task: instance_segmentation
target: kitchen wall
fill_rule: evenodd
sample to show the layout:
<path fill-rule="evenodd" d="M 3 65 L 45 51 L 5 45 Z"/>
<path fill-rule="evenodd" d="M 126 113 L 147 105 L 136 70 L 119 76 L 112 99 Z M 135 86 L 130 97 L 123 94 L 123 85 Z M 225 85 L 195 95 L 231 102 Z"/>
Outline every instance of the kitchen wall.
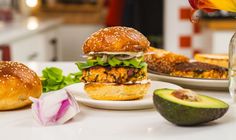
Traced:
<path fill-rule="evenodd" d="M 191 23 L 190 20 L 192 9 L 189 4 L 187 0 L 165 0 L 165 4 L 164 27 L 164 48 L 173 52 L 185 55 L 189 57 L 193 57 L 197 53 L 228 53 L 228 47 L 231 37 L 235 31 L 236 27 L 236 20 L 232 17 L 227 19 L 219 18 L 207 18 L 209 19 L 201 18 L 199 23 Z"/>
<path fill-rule="evenodd" d="M 188 56 L 188 57 L 192 57 L 195 52 L 200 52 L 202 48 L 203 44 L 202 43 L 202 36 L 196 31 L 195 30 L 196 26 L 199 26 L 190 22 L 190 16 L 191 8 L 187 0 L 179 0 L 175 1 L 171 0 L 165 0 L 165 8 L 164 14 L 165 12 L 164 19 L 164 48 L 170 51 Z"/>
<path fill-rule="evenodd" d="M 61 57 L 63 61 L 69 61 L 84 60 L 82 57 L 83 53 L 82 52 L 82 47 L 85 40 L 94 32 L 98 30 L 103 27 L 103 25 L 99 25 L 93 24 L 95 25 L 89 24 L 84 24 L 76 25 L 78 24 L 72 25 L 74 24 L 69 25 L 68 24 L 61 26 L 59 32 L 59 37 L 60 53 Z"/>

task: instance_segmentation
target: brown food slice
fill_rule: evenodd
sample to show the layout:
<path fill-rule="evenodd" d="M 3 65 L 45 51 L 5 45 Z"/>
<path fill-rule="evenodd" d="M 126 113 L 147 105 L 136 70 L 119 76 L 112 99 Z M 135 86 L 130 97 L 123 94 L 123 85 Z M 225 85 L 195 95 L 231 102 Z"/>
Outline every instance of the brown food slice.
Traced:
<path fill-rule="evenodd" d="M 198 62 L 194 62 L 190 63 L 191 62 L 185 62 L 187 63 L 182 63 L 175 65 L 174 69 L 175 69 L 170 75 L 182 77 L 199 78 L 216 79 L 227 79 L 228 71 L 227 69 L 222 67 L 205 63 Z"/>
<path fill-rule="evenodd" d="M 148 69 L 155 71 L 159 73 L 169 74 L 174 71 L 174 67 L 175 65 L 181 63 L 190 61 L 189 60 L 189 58 L 185 57 L 186 56 L 176 54 L 166 51 L 162 49 L 158 49 L 151 47 L 149 47 L 148 52 L 144 57 L 145 60 L 148 64 Z"/>
<path fill-rule="evenodd" d="M 196 54 L 194 57 L 194 59 L 200 62 L 207 63 L 220 66 L 223 67 L 228 68 L 228 55 L 226 54 Z"/>

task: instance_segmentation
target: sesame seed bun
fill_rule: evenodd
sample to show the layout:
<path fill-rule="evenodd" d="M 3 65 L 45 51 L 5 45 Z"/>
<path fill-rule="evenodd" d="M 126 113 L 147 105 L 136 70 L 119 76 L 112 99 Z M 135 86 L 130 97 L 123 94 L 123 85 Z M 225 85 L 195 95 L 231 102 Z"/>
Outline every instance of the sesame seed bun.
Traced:
<path fill-rule="evenodd" d="M 20 108 L 30 104 L 32 102 L 29 100 L 29 96 L 36 97 L 36 98 L 40 96 L 42 92 L 42 87 L 41 82 L 39 78 L 36 73 L 31 70 L 26 66 L 20 63 L 14 62 L 4 61 L 0 61 L 0 110 L 10 110 Z"/>
<path fill-rule="evenodd" d="M 138 31 L 132 28 L 126 27 L 114 26 L 116 27 L 110 27 L 102 29 L 94 33 L 86 40 L 84 44 L 83 49 L 84 54 L 87 54 L 91 52 L 146 52 L 147 50 L 150 45 L 150 43 L 145 36 Z"/>
<path fill-rule="evenodd" d="M 111 83 L 89 83 L 85 84 L 85 90 L 90 97 L 97 100 L 111 100 L 116 101 L 133 100 L 143 98 L 146 94 L 150 85 L 150 83 L 142 84 L 133 84 L 127 85 Z"/>

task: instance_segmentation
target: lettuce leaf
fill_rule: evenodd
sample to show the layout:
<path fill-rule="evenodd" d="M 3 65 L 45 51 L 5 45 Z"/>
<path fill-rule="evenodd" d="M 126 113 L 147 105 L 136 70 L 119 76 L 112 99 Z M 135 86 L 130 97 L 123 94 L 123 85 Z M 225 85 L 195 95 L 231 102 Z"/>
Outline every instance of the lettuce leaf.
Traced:
<path fill-rule="evenodd" d="M 66 86 L 76 83 L 80 82 L 80 77 L 82 76 L 82 72 L 80 71 L 76 73 L 71 73 L 66 76 L 63 75 L 63 71 L 61 69 L 54 67 L 48 67 L 44 69 L 43 68 L 41 80 L 43 88 L 43 92 L 46 92 L 58 90 L 64 88 Z"/>
<path fill-rule="evenodd" d="M 95 57 L 97 58 L 89 59 L 85 62 L 77 62 L 76 64 L 80 70 L 86 69 L 94 66 L 113 66 L 111 67 L 120 66 L 125 66 L 129 67 L 140 68 L 147 67 L 147 64 L 144 62 L 143 57 L 128 59 L 130 60 L 120 60 L 113 56 L 109 56 L 107 60 L 108 61 L 103 61 L 102 57 L 97 57 L 99 56 Z"/>
<path fill-rule="evenodd" d="M 117 59 L 114 57 L 109 59 L 108 57 L 108 63 L 109 65 L 114 67 L 115 66 L 119 66 L 122 62 L 122 61 Z"/>

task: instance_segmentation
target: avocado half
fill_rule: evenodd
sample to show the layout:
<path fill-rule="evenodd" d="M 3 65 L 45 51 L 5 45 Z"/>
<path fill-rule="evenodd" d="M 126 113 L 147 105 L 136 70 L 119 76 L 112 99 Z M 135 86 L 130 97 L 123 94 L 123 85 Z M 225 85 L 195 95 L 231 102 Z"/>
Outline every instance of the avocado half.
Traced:
<path fill-rule="evenodd" d="M 168 120 L 169 121 L 177 125 L 186 126 L 191 126 L 209 122 L 217 119 L 223 116 L 227 111 L 229 107 L 230 106 L 226 103 L 220 100 L 210 97 L 203 95 L 196 94 L 192 94 L 190 90 L 183 90 L 163 89 L 158 89 L 154 91 L 153 98 L 154 103 L 156 108 L 162 116 Z"/>

